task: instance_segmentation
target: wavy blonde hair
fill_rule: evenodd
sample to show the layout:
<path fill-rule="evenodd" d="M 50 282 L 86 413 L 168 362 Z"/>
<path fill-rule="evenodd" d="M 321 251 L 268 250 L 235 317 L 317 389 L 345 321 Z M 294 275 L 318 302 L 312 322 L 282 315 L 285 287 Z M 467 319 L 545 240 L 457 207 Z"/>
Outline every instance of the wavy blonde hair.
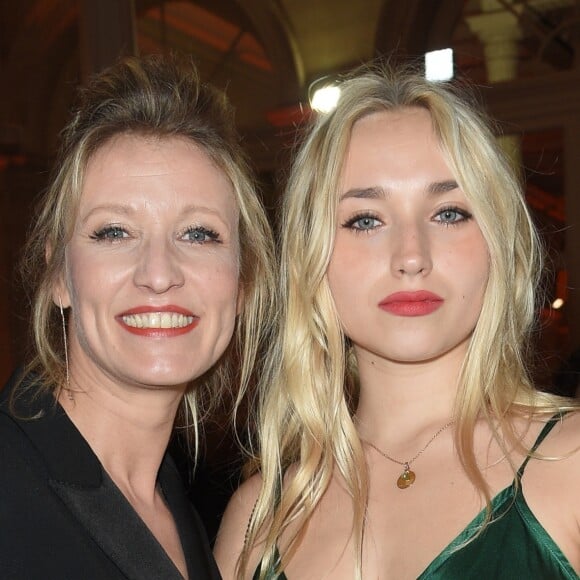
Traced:
<path fill-rule="evenodd" d="M 273 247 L 271 232 L 236 132 L 232 110 L 224 95 L 200 80 L 194 62 L 187 57 L 154 55 L 142 59 L 131 57 L 123 60 L 93 78 L 86 88 L 80 89 L 77 107 L 62 134 L 62 142 L 48 190 L 40 201 L 38 215 L 29 235 L 22 265 L 24 283 L 32 292 L 32 322 L 34 344 L 26 372 L 35 374 L 34 386 L 58 391 L 66 382 L 65 356 L 60 315 L 52 299 L 53 287 L 64 269 L 65 249 L 73 231 L 87 164 L 98 149 L 118 135 L 133 134 L 154 139 L 181 138 L 190 141 L 206 153 L 231 182 L 240 212 L 239 234 L 240 244 L 240 287 L 243 294 L 243 309 L 237 320 L 232 344 L 216 365 L 195 382 L 187 392 L 176 423 L 177 427 L 191 428 L 197 450 L 197 429 L 200 407 L 206 408 L 234 385 L 248 386 L 258 361 L 258 355 L 270 328 L 275 284 L 272 271 Z"/>
<path fill-rule="evenodd" d="M 489 249 L 490 269 L 483 305 L 463 366 L 455 402 L 456 444 L 464 469 L 486 501 L 490 521 L 490 491 L 476 463 L 473 445 L 475 421 L 483 415 L 489 422 L 500 445 L 508 453 L 503 432 L 510 443 L 521 445 L 507 417 L 515 412 L 526 416 L 555 412 L 567 402 L 534 389 L 527 371 L 528 346 L 536 312 L 536 295 L 542 267 L 542 248 L 517 178 L 499 147 L 489 125 L 470 96 L 450 84 L 432 83 L 415 71 L 395 71 L 383 66 L 357 72 L 341 84 L 341 96 L 335 112 L 315 118 L 297 154 L 289 177 L 281 222 L 281 264 L 282 322 L 270 359 L 270 374 L 265 378 L 259 412 L 259 454 L 254 465 L 261 475 L 263 484 L 248 527 L 245 546 L 237 566 L 241 578 L 247 569 L 250 552 L 258 547 L 261 557 L 260 579 L 274 568 L 281 570 L 296 551 L 308 521 L 327 488 L 336 468 L 344 479 L 353 501 L 356 577 L 362 578 L 362 551 L 368 488 L 367 469 L 363 450 L 352 419 L 357 397 L 356 361 L 341 327 L 326 275 L 333 248 L 341 170 L 353 127 L 359 119 L 377 112 L 419 107 L 428 110 L 444 155 L 458 183 L 469 200 Z M 277 542 L 290 523 L 298 521 L 298 531 L 292 535 L 279 563 L 275 561 Z"/>

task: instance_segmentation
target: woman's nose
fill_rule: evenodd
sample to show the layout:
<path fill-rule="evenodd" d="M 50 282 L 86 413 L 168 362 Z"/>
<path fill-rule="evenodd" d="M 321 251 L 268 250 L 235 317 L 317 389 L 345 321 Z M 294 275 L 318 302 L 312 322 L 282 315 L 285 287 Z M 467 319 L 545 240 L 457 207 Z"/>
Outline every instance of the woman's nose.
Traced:
<path fill-rule="evenodd" d="M 153 239 L 143 243 L 140 249 L 140 254 L 136 265 L 134 277 L 135 284 L 140 287 L 146 288 L 156 293 L 163 293 L 174 287 L 181 287 L 184 283 L 184 274 L 182 266 L 179 259 L 178 250 L 169 240 Z"/>
<path fill-rule="evenodd" d="M 391 239 L 393 249 L 391 261 L 391 269 L 394 276 L 406 276 L 425 275 L 431 271 L 432 267 L 432 263 L 431 246 L 428 234 L 421 225 L 408 223 L 397 228 Z"/>

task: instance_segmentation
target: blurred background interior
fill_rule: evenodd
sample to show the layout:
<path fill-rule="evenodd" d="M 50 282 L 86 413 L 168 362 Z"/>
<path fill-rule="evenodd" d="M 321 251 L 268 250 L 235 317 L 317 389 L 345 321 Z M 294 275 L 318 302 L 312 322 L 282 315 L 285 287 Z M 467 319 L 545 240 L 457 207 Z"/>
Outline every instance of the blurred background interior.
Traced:
<path fill-rule="evenodd" d="M 540 315 L 538 382 L 546 388 L 573 393 L 578 383 L 580 336 L 580 185 L 580 0 L 17 0 L 0 0 L 0 301 L 0 385 L 22 359 L 28 332 L 26 300 L 15 272 L 21 248 L 38 193 L 44 189 L 58 140 L 58 133 L 66 121 L 76 85 L 123 54 L 142 54 L 177 51 L 194 55 L 202 77 L 225 90 L 236 109 L 237 125 L 261 183 L 266 205 L 274 216 L 283 185 L 284 169 L 301 123 L 313 114 L 310 100 L 316 89 L 338 80 L 341 74 L 373 58 L 389 57 L 392 62 L 421 59 L 430 51 L 452 49 L 454 75 L 478 85 L 482 103 L 499 124 L 502 144 L 525 177 L 527 200 L 544 235 L 551 262 L 547 296 Z"/>

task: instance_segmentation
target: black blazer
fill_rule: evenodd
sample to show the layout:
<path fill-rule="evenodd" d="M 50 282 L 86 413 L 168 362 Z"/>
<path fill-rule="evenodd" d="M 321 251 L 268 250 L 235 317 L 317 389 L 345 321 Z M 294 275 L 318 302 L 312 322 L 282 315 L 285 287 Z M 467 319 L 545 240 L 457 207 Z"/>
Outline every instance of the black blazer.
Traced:
<path fill-rule="evenodd" d="M 0 577 L 4 580 L 179 580 L 183 578 L 161 546 L 107 474 L 86 441 L 51 395 L 43 395 L 34 400 L 17 399 L 17 418 L 11 415 L 7 401 L 12 386 L 8 385 L 0 395 Z M 187 498 L 181 479 L 169 455 L 164 458 L 159 474 L 159 483 L 168 506 L 175 520 L 186 559 L 190 580 L 219 580 L 220 576 L 199 517 Z M 32 417 L 40 413 L 42 418 L 24 419 L 19 417 Z"/>

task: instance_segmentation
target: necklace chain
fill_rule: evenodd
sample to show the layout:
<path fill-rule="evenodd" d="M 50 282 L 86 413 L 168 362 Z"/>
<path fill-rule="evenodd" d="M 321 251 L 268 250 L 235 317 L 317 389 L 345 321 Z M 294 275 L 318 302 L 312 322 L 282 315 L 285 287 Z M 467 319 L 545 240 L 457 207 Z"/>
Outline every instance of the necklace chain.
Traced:
<path fill-rule="evenodd" d="M 415 456 L 410 459 L 406 461 L 401 461 L 393 458 L 369 441 L 364 440 L 362 441 L 371 447 L 384 457 L 392 462 L 405 466 L 410 466 L 431 444 L 439 435 L 453 424 L 455 420 L 451 420 L 440 428 L 429 440 L 419 452 Z"/>
<path fill-rule="evenodd" d="M 401 489 L 405 489 L 414 483 L 416 477 L 414 472 L 410 470 L 410 466 L 417 458 L 421 456 L 424 452 L 439 435 L 453 424 L 455 420 L 450 420 L 450 421 L 437 430 L 435 433 L 419 451 L 410 459 L 406 461 L 400 461 L 390 456 L 375 445 L 369 441 L 363 440 L 363 442 L 374 449 L 382 456 L 388 460 L 399 465 L 403 466 L 403 472 L 399 477 L 397 481 L 397 486 Z"/>

